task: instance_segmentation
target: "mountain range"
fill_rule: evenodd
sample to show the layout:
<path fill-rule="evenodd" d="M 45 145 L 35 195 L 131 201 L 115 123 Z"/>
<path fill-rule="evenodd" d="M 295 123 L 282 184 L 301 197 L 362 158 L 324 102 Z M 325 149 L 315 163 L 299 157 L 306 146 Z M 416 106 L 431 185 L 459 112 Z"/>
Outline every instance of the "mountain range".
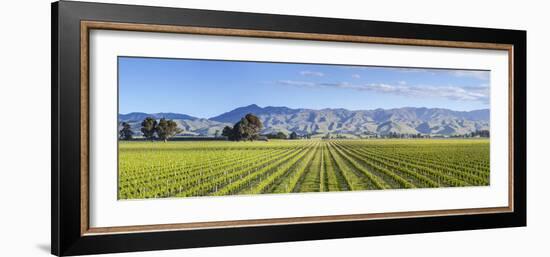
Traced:
<path fill-rule="evenodd" d="M 456 111 L 439 108 L 425 108 L 409 107 L 390 109 L 358 110 L 336 109 L 323 109 L 319 110 L 307 109 L 294 109 L 286 107 L 263 107 L 254 104 L 247 106 L 241 107 L 211 118 L 205 119 L 177 113 L 140 113 L 136 112 L 125 114 L 119 114 L 119 122 L 128 122 L 134 131 L 139 134 L 141 121 L 147 117 L 173 119 L 183 131 L 182 135 L 191 135 L 210 136 L 221 132 L 225 126 L 231 126 L 247 114 L 251 113 L 259 117 L 264 125 L 263 134 L 281 132 L 288 133 L 295 132 L 299 134 L 324 134 L 328 133 L 337 134 L 357 135 L 374 134 L 385 135 L 390 133 L 407 134 L 460 135 L 482 130 L 489 130 L 490 118 L 489 109 L 469 111 Z"/>

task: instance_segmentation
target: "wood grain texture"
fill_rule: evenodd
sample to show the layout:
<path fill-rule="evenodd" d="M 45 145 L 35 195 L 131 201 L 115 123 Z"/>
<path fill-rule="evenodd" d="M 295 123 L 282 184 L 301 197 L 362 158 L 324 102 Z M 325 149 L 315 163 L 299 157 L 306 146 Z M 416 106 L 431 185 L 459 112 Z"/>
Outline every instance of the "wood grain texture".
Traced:
<path fill-rule="evenodd" d="M 80 54 L 81 58 L 80 65 L 80 107 L 81 111 L 80 116 L 80 163 L 81 167 L 80 171 L 81 181 L 80 187 L 81 223 L 80 230 L 82 235 L 88 230 L 89 226 L 89 30 L 85 23 L 81 23 L 81 31 L 80 35 L 81 45 Z"/>
<path fill-rule="evenodd" d="M 276 31 L 255 30 L 216 28 L 203 27 L 181 26 L 127 23 L 120 23 L 93 21 L 81 21 L 89 29 L 117 30 L 128 31 L 151 32 L 172 33 L 206 35 L 229 36 L 271 38 L 307 40 L 346 42 L 386 44 L 403 45 L 427 46 L 482 49 L 510 50 L 513 45 L 490 43 L 432 40 L 379 37 L 344 35 L 324 34 Z"/>
<path fill-rule="evenodd" d="M 514 176 L 513 157 L 513 103 L 513 45 L 489 43 L 413 39 L 324 34 L 253 30 L 181 26 L 106 22 L 92 21 L 81 21 L 81 47 L 80 51 L 81 91 L 81 146 L 80 150 L 81 162 L 80 174 L 81 178 L 81 236 L 87 236 L 105 234 L 130 233 L 182 230 L 260 226 L 336 222 L 387 219 L 482 214 L 514 212 L 514 205 L 513 180 Z M 504 50 L 508 51 L 509 60 L 509 159 L 508 206 L 504 207 L 438 210 L 344 215 L 318 216 L 246 220 L 220 221 L 168 224 L 110 227 L 89 227 L 89 220 L 89 33 L 91 29 L 149 32 L 226 36 L 290 39 L 325 41 L 421 46 Z"/>
<path fill-rule="evenodd" d="M 264 219 L 224 221 L 202 222 L 170 224 L 141 225 L 135 226 L 103 227 L 89 228 L 84 235 L 114 234 L 115 233 L 131 233 L 150 232 L 179 230 L 202 229 L 209 229 L 233 227 L 266 226 L 294 224 L 322 223 L 327 222 L 339 222 L 365 220 L 387 219 L 396 218 L 410 218 L 438 216 L 459 215 L 486 214 L 494 213 L 513 212 L 509 207 L 496 207 L 494 208 L 482 208 L 462 209 L 427 211 L 417 211 L 367 214 L 347 215 L 316 216 L 304 217 Z"/>

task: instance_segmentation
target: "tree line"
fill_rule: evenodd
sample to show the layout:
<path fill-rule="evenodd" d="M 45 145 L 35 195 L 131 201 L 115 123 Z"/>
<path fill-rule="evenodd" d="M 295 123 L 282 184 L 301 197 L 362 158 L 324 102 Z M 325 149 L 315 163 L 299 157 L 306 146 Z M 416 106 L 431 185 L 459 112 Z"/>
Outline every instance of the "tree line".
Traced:
<path fill-rule="evenodd" d="M 269 139 L 297 139 L 301 138 L 310 139 L 310 134 L 305 135 L 301 136 L 299 135 L 295 132 L 289 133 L 291 134 L 287 136 L 284 132 L 276 132 L 278 133 L 266 134 L 264 136 Z"/>
<path fill-rule="evenodd" d="M 239 120 L 233 127 L 225 126 L 223 130 L 221 135 L 232 141 L 251 141 L 260 139 L 262 137 L 268 139 L 298 139 L 301 137 L 296 132 L 292 132 L 288 137 L 284 132 L 279 132 L 270 134 L 262 135 L 260 133 L 263 127 L 261 120 L 256 116 L 250 113 Z M 304 138 L 311 138 L 309 134 L 306 136 L 302 136 Z"/>
<path fill-rule="evenodd" d="M 184 130 L 179 129 L 175 121 L 162 118 L 157 122 L 157 120 L 151 117 L 146 117 L 141 123 L 141 130 L 143 137 L 151 141 L 155 140 L 159 140 L 166 141 Z M 119 133 L 119 138 L 125 140 L 129 140 L 133 139 L 134 134 L 129 123 L 122 122 L 121 127 L 122 127 Z"/>
<path fill-rule="evenodd" d="M 390 132 L 386 134 L 369 133 L 365 132 L 364 135 L 359 135 L 359 137 L 366 136 L 366 137 L 383 138 L 397 139 L 402 138 L 438 138 L 442 137 L 461 138 L 473 138 L 477 137 L 486 138 L 490 138 L 490 134 L 489 130 L 475 130 L 477 131 L 464 134 L 438 135 L 440 134 L 431 135 L 433 134 L 424 134 L 418 133 L 414 134 L 408 133 L 404 133 Z M 328 134 L 322 139 L 334 138 Z"/>
<path fill-rule="evenodd" d="M 263 128 L 263 124 L 259 118 L 252 114 L 247 114 L 231 127 L 232 126 L 225 126 L 221 135 L 231 141 L 250 141 L 259 140 L 261 137 L 269 139 L 287 139 L 312 138 L 309 134 L 301 136 L 294 132 L 287 136 L 285 133 L 281 132 L 264 135 L 259 134 Z M 146 117 L 141 123 L 141 131 L 145 139 L 153 141 L 158 140 L 166 141 L 171 138 L 182 132 L 175 121 L 162 118 L 157 122 L 157 120 L 151 117 Z M 119 139 L 124 140 L 132 140 L 135 134 L 130 124 L 122 121 L 119 133 Z M 219 131 L 216 131 L 215 136 L 217 139 Z"/>
<path fill-rule="evenodd" d="M 472 137 L 484 137 L 489 138 L 490 136 L 490 131 L 488 130 L 478 130 L 474 132 L 471 132 L 469 136 Z"/>

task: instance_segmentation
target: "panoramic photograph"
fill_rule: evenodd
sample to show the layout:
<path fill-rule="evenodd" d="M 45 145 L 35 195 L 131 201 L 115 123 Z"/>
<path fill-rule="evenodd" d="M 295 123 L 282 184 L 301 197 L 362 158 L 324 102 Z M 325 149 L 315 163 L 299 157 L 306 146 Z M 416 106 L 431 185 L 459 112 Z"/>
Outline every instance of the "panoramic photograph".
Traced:
<path fill-rule="evenodd" d="M 386 190 L 486 186 L 490 186 L 490 71 L 403 67 L 391 67 L 214 60 L 126 57 L 118 57 L 118 200 L 136 199 L 275 194 L 312 193 L 375 190 Z"/>

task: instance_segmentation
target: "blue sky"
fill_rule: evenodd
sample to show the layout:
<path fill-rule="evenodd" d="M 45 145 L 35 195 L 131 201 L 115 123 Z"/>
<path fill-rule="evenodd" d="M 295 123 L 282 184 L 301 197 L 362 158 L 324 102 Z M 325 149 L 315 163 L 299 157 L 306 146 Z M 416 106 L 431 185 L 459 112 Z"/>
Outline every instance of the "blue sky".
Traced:
<path fill-rule="evenodd" d="M 308 108 L 312 109 L 335 108 L 345 108 L 351 110 L 410 107 L 446 108 L 456 110 L 472 110 L 489 108 L 490 71 L 428 69 L 330 65 L 251 62 L 123 57 L 119 57 L 119 113 L 140 112 L 152 113 L 161 112 L 175 112 L 202 118 L 209 118 L 239 107 L 256 104 L 262 107 L 269 106 L 284 106 L 292 108 Z"/>

